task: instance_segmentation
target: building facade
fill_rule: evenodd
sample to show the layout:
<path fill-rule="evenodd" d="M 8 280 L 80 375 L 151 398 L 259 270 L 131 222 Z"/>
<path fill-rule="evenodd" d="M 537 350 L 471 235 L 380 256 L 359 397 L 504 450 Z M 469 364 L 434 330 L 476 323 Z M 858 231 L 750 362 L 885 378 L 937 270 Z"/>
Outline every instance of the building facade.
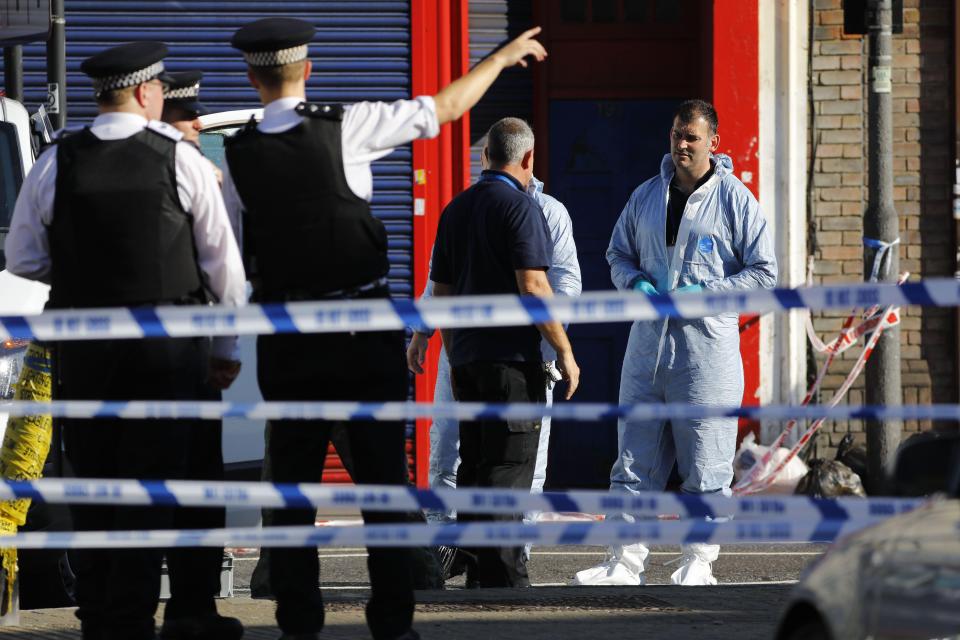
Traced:
<path fill-rule="evenodd" d="M 956 46 L 956 4 L 951 0 L 903 0 L 903 32 L 893 36 L 892 82 L 894 202 L 900 221 L 899 267 L 913 278 L 952 277 L 957 271 L 957 239 L 953 210 Z M 810 171 L 810 245 L 813 250 L 812 276 L 815 284 L 863 280 L 863 214 L 867 206 L 868 184 L 868 37 L 844 35 L 842 0 L 816 0 L 812 33 L 809 135 Z M 904 403 L 955 403 L 958 399 L 957 356 L 957 318 L 955 309 L 910 307 L 903 310 L 900 331 Z M 823 384 L 822 402 L 829 399 L 849 373 L 861 349 L 854 346 L 832 365 Z M 828 424 L 818 446 L 830 450 L 848 431 L 862 439 L 863 422 Z M 821 337 L 837 335 L 845 315 L 842 311 L 818 313 L 812 323 Z M 864 400 L 864 380 L 861 375 L 848 394 L 848 403 L 861 404 Z M 931 427 L 930 421 L 907 421 L 904 435 Z"/>
<path fill-rule="evenodd" d="M 479 138 L 494 121 L 507 115 L 527 118 L 537 131 L 536 173 L 571 212 L 586 291 L 612 287 L 603 253 L 628 193 L 656 172 L 667 146 L 670 115 L 680 100 L 700 96 L 719 108 L 721 151 L 733 157 L 735 174 L 757 195 L 776 239 L 782 286 L 802 286 L 811 266 L 814 283 L 862 280 L 862 217 L 866 202 L 866 39 L 842 34 L 842 0 L 316 0 L 310 2 L 243 0 L 67 0 L 68 101 L 71 125 L 89 121 L 95 110 L 87 81 L 79 72 L 79 62 L 102 47 L 141 37 L 170 43 L 169 68 L 204 70 L 203 100 L 215 111 L 257 106 L 257 95 L 248 87 L 242 60 L 227 43 L 237 26 L 268 14 L 313 20 L 319 31 L 310 53 L 316 69 L 307 90 L 310 100 L 348 102 L 363 99 L 392 99 L 434 93 L 509 38 L 538 23 L 551 56 L 546 64 L 506 71 L 488 95 L 467 117 L 444 127 L 438 139 L 414 143 L 375 165 L 374 214 L 384 220 L 390 235 L 391 287 L 395 296 L 410 297 L 422 292 L 439 213 L 450 198 L 470 184 L 478 169 Z M 900 265 L 916 277 L 950 276 L 956 269 L 957 239 L 950 200 L 953 177 L 956 89 L 957 11 L 952 0 L 904 0 L 904 32 L 894 37 L 895 178 L 901 225 Z M 741 319 L 746 404 L 798 403 L 819 360 L 809 358 L 804 311 Z M 956 317 L 953 309 L 907 309 L 902 324 L 904 402 L 956 402 L 958 395 Z M 605 486 L 616 443 L 615 424 L 556 423 L 548 482 L 556 487 Z M 616 402 L 627 326 L 582 324 L 570 330 L 585 376 L 576 401 Z M 46 84 L 42 44 L 25 49 L 27 105 L 43 102 Z M 420 420 L 411 439 L 418 483 L 426 482 L 429 421 Z M 832 365 L 820 401 L 826 401 L 849 371 L 859 346 Z M 831 424 L 817 443 L 821 455 L 849 430 L 862 439 L 862 424 Z M 834 337 L 843 315 L 820 313 L 812 321 L 821 338 Z M 412 397 L 431 400 L 434 369 L 412 383 Z M 781 424 L 742 424 L 769 440 Z M 862 403 L 862 377 L 847 399 Z M 910 431 L 930 425 L 908 424 Z"/>

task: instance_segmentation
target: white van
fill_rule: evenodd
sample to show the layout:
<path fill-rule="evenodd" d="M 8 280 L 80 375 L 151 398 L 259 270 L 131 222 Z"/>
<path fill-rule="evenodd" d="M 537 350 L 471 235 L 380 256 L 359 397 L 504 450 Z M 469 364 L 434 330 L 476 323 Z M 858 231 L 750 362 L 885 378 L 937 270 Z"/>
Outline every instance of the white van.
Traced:
<path fill-rule="evenodd" d="M 3 247 L 18 194 L 24 178 L 35 161 L 30 130 L 30 117 L 21 103 L 0 96 L 0 270 L 0 315 L 25 315 L 39 313 L 47 301 L 49 290 L 47 285 L 18 277 L 6 271 Z M 26 347 L 26 341 L 16 340 L 4 340 L 0 345 L 0 401 L 11 399 L 13 394 L 13 385 L 17 380 Z M 7 415 L 0 412 L 0 434 L 5 430 Z"/>

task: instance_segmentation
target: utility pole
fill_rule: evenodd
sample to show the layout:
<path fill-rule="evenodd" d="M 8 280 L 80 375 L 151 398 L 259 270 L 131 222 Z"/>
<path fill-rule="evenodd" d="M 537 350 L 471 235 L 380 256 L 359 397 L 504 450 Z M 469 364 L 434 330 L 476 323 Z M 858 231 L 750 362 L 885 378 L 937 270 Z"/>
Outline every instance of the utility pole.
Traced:
<path fill-rule="evenodd" d="M 47 71 L 48 95 L 46 107 L 53 127 L 58 130 L 66 125 L 67 117 L 66 94 L 66 78 L 65 23 L 64 0 L 52 0 L 50 4 L 51 8 L 51 24 L 49 36 L 47 43 Z"/>
<path fill-rule="evenodd" d="M 4 48 L 4 83 L 6 95 L 9 98 L 23 103 L 23 53 L 21 45 L 9 45 Z"/>
<path fill-rule="evenodd" d="M 868 109 L 869 199 L 863 222 L 864 237 L 889 243 L 899 238 L 899 222 L 893 199 L 892 88 L 891 77 L 892 55 L 892 0 L 868 0 L 869 48 L 868 75 Z M 866 404 L 871 405 L 893 406 L 902 404 L 900 334 L 899 325 L 884 330 L 866 367 Z M 885 492 L 902 432 L 902 421 L 867 419 L 866 429 L 869 487 L 871 493 Z M 878 281 L 896 281 L 899 274 L 898 246 L 894 245 L 886 253 Z M 864 277 L 869 278 L 873 268 L 877 249 L 864 246 Z"/>

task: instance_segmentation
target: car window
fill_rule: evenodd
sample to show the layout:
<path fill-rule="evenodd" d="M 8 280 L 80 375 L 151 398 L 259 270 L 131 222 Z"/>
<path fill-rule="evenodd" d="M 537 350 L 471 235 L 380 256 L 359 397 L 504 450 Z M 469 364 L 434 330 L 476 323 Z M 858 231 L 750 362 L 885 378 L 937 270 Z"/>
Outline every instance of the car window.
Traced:
<path fill-rule="evenodd" d="M 204 131 L 200 134 L 200 145 L 202 153 L 222 169 L 225 163 L 225 154 L 224 143 L 225 139 L 232 136 L 238 131 L 240 127 L 226 127 L 219 129 Z"/>
<path fill-rule="evenodd" d="M 0 231 L 5 231 L 9 226 L 17 196 L 23 178 L 22 173 L 22 158 L 20 152 L 16 127 L 9 122 L 0 122 Z"/>

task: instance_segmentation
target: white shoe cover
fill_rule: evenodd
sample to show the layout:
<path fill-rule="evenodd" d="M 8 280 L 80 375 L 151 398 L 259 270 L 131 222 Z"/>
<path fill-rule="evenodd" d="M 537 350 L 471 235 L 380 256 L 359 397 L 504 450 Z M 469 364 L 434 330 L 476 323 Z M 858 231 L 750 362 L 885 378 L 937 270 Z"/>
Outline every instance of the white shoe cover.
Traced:
<path fill-rule="evenodd" d="M 644 563 L 649 553 L 649 549 L 645 545 L 639 543 L 630 545 L 610 547 L 609 554 L 606 561 L 596 566 L 577 572 L 570 585 L 576 586 L 641 586 L 645 584 Z"/>
<path fill-rule="evenodd" d="M 717 560 L 721 546 L 699 543 L 693 543 L 682 547 L 683 558 L 681 567 L 671 575 L 671 583 L 675 585 L 692 586 L 709 586 L 716 585 L 717 581 L 712 572 L 712 562 Z"/>

